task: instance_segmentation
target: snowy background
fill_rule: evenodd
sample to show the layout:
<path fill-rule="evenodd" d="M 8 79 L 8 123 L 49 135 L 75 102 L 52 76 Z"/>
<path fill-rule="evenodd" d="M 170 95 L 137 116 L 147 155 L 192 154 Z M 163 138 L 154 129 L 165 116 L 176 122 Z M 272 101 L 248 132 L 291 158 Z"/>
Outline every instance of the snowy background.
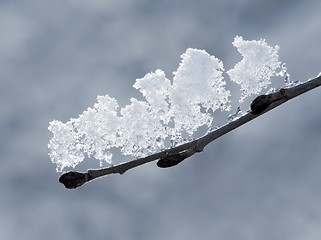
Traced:
<path fill-rule="evenodd" d="M 163 69 L 169 78 L 180 62 L 180 55 L 189 47 L 204 49 L 224 62 L 225 69 L 230 69 L 241 57 L 231 43 L 236 35 L 241 35 L 247 40 L 265 38 L 268 45 L 280 45 L 279 58 L 286 63 L 292 80 L 306 80 L 317 75 L 321 70 L 320 56 L 321 52 L 321 2 L 317 0 L 282 0 L 168 1 L 126 0 L 110 1 L 96 0 L 86 1 L 66 0 L 62 1 L 34 0 L 23 1 L 13 0 L 1 0 L 0 5 L 0 137 L 0 239 L 97 239 L 147 240 L 172 239 L 190 240 L 195 239 L 253 240 L 262 239 L 320 240 L 321 236 L 321 126 L 320 89 L 316 89 L 291 101 L 219 139 L 205 148 L 204 152 L 198 154 L 172 169 L 158 169 L 154 162 L 132 170 L 123 175 L 113 175 L 93 181 L 75 190 L 67 190 L 58 181 L 60 174 L 55 171 L 55 165 L 49 160 L 47 145 L 51 137 L 47 124 L 54 119 L 64 121 L 77 116 L 95 103 L 97 95 L 108 94 L 117 99 L 121 106 L 128 104 L 130 97 L 142 98 L 132 86 L 135 80 L 158 68 Z M 76 167 L 79 171 L 99 167 L 99 161 L 89 159 Z M 131 159 L 121 158 L 119 162 Z"/>

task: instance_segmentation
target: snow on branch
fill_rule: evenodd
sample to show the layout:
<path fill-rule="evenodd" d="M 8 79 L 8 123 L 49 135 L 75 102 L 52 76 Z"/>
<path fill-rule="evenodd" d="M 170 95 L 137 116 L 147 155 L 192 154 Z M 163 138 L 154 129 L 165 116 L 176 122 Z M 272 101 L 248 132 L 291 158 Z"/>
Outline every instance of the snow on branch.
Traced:
<path fill-rule="evenodd" d="M 157 163 L 158 166 L 162 168 L 171 167 L 176 165 L 194 154 L 202 151 L 206 145 L 218 138 L 250 121 L 284 103 L 289 100 L 315 88 L 321 86 L 321 74 L 318 77 L 293 87 L 283 88 L 274 93 L 266 95 L 261 95 L 254 99 L 251 105 L 251 110 L 242 116 L 230 122 L 216 130 L 198 139 L 161 152 L 156 153 L 146 157 L 123 163 L 111 167 L 99 169 L 90 170 L 86 173 L 81 173 L 72 171 L 63 174 L 58 181 L 65 185 L 65 187 L 71 189 L 76 188 L 93 179 L 107 175 L 116 173 L 123 174 L 128 170 L 153 161 L 160 159 Z"/>
<path fill-rule="evenodd" d="M 240 87 L 243 93 L 241 97 L 240 102 L 244 101 L 244 98 L 252 94 L 259 94 L 261 90 L 266 88 L 271 83 L 270 78 L 279 74 L 276 70 L 281 67 L 281 63 L 278 59 L 278 54 L 279 46 L 270 47 L 264 40 L 254 41 L 244 41 L 242 37 L 238 36 L 234 40 L 233 44 L 244 58 L 241 61 L 235 65 L 233 69 L 226 72 L 230 77 L 231 81 L 233 81 L 240 85 Z"/>
<path fill-rule="evenodd" d="M 124 155 L 131 155 L 135 157 L 144 157 L 161 150 L 187 142 L 200 126 L 207 125 L 210 129 L 213 119 L 209 111 L 224 110 L 230 110 L 229 101 L 230 92 L 224 88 L 225 82 L 222 77 L 223 65 L 218 59 L 210 55 L 203 50 L 193 49 L 188 49 L 182 56 L 182 61 L 174 75 L 172 83 L 161 70 L 157 70 L 136 81 L 134 87 L 142 92 L 147 101 L 140 101 L 131 97 L 131 104 L 119 109 L 116 99 L 107 96 L 97 96 L 98 101 L 93 107 L 86 110 L 77 119 L 73 118 L 65 123 L 55 120 L 50 122 L 49 130 L 54 134 L 48 146 L 51 151 L 49 154 L 51 159 L 57 166 L 57 171 L 61 171 L 66 167 L 74 167 L 84 159 L 86 155 L 111 164 L 112 154 L 109 149 L 119 148 Z M 185 132 L 189 137 L 185 139 L 181 136 Z M 172 144 L 166 146 L 166 140 Z"/>
<path fill-rule="evenodd" d="M 157 165 L 164 168 L 174 166 L 195 153 L 201 152 L 206 145 L 217 138 L 275 107 L 280 104 L 310 89 L 320 85 L 320 77 L 299 85 L 290 81 L 285 64 L 280 62 L 278 58 L 278 46 L 271 47 L 263 40 L 244 41 L 242 37 L 236 36 L 233 44 L 244 58 L 227 72 L 231 80 L 238 84 L 242 92 L 240 102 L 252 94 L 258 94 L 271 83 L 271 77 L 285 77 L 286 88 L 257 97 L 252 103 L 251 110 L 241 116 L 241 111 L 229 118 L 228 123 L 220 128 L 211 132 L 213 125 L 213 113 L 217 111 L 230 111 L 230 91 L 226 89 L 226 83 L 223 77 L 224 67 L 222 61 L 203 50 L 189 48 L 181 56 L 182 60 L 178 68 L 173 74 L 173 79 L 169 80 L 161 69 L 147 74 L 142 78 L 136 80 L 134 87 L 142 93 L 145 102 L 131 97 L 131 104 L 120 108 L 116 99 L 109 96 L 98 96 L 94 106 L 86 110 L 76 118 L 72 118 L 65 123 L 55 120 L 49 123 L 49 130 L 54 134 L 48 145 L 50 152 L 51 161 L 57 165 L 57 171 L 61 171 L 66 167 L 74 167 L 88 157 L 93 157 L 102 162 L 112 163 L 112 150 L 119 147 L 121 154 L 134 156 L 138 159 L 106 168 L 94 170 L 90 170 L 86 173 L 68 172 L 62 175 L 59 180 L 68 188 L 74 188 L 98 177 L 113 173 L 123 173 L 132 168 L 159 159 Z M 194 133 L 202 126 L 207 126 L 208 134 L 194 141 Z"/>

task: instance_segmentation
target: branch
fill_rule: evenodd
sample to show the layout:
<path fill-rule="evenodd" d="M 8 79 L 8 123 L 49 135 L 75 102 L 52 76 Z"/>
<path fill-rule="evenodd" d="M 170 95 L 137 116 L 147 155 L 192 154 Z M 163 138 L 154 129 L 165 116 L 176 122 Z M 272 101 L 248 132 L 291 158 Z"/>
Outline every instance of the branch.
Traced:
<path fill-rule="evenodd" d="M 293 87 L 283 88 L 276 92 L 265 95 L 261 95 L 254 99 L 251 105 L 251 110 L 242 116 L 224 125 L 218 129 L 202 137 L 190 142 L 178 146 L 174 148 L 168 149 L 142 158 L 119 164 L 111 167 L 99 169 L 93 169 L 89 170 L 85 173 L 74 172 L 74 171 L 65 173 L 59 178 L 59 182 L 63 183 L 69 189 L 78 187 L 82 185 L 86 182 L 90 181 L 96 178 L 111 174 L 117 173 L 122 174 L 131 169 L 155 160 L 160 159 L 157 163 L 158 167 L 165 168 L 175 166 L 187 158 L 198 152 L 202 152 L 206 145 L 225 134 L 260 116 L 291 99 L 315 88 L 321 85 L 321 73 L 317 77 L 306 82 Z"/>

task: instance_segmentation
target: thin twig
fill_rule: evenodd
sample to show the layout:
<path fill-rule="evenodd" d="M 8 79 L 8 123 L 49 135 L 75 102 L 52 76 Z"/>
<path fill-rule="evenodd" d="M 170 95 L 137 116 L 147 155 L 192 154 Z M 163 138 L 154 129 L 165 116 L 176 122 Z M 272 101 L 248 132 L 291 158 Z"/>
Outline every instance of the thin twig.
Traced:
<path fill-rule="evenodd" d="M 59 181 L 64 184 L 66 188 L 76 188 L 91 180 L 105 175 L 117 173 L 122 174 L 131 169 L 155 160 L 160 159 L 157 166 L 164 167 L 170 167 L 176 165 L 180 162 L 198 152 L 203 151 L 204 147 L 211 142 L 225 134 L 260 116 L 289 100 L 321 85 L 321 74 L 319 76 L 306 82 L 293 87 L 283 88 L 276 92 L 266 95 L 261 95 L 254 99 L 251 105 L 251 110 L 242 116 L 224 125 L 218 129 L 202 137 L 190 142 L 180 145 L 176 147 L 153 154 L 146 157 L 119 164 L 111 167 L 99 169 L 92 169 L 85 173 L 74 172 L 74 171 L 65 173 L 60 177 Z"/>

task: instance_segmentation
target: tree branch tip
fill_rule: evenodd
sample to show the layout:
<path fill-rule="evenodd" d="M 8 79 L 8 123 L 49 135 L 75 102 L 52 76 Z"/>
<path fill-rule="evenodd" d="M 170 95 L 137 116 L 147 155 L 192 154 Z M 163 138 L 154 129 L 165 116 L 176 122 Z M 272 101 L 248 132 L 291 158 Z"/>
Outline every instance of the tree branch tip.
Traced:
<path fill-rule="evenodd" d="M 59 181 L 61 183 L 68 189 L 73 189 L 82 186 L 85 182 L 89 181 L 89 178 L 88 173 L 83 173 L 72 171 L 68 172 L 67 172 L 60 176 Z"/>

